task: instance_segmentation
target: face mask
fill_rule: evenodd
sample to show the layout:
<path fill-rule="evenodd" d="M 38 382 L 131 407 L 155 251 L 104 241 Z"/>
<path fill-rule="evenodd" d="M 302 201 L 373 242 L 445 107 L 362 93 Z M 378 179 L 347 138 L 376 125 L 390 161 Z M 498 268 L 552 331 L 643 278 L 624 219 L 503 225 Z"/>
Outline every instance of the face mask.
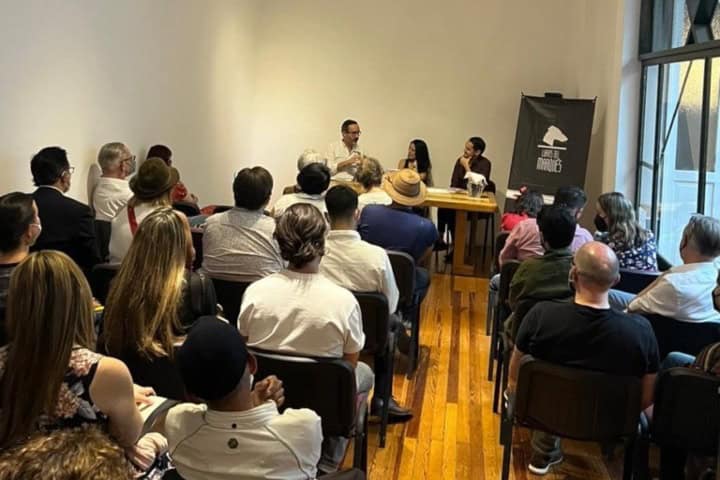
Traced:
<path fill-rule="evenodd" d="M 136 159 L 133 157 L 131 161 L 129 163 L 128 175 L 135 173 L 136 169 Z"/>
<path fill-rule="evenodd" d="M 254 385 L 254 375 L 252 374 L 250 374 L 249 378 L 250 388 L 252 389 Z"/>
<path fill-rule="evenodd" d="M 31 225 L 36 227 L 37 231 L 36 235 L 32 236 L 32 238 L 29 246 L 33 246 L 39 237 L 42 232 L 42 225 L 39 223 L 32 223 Z"/>
<path fill-rule="evenodd" d="M 597 230 L 601 232 L 606 232 L 608 231 L 608 227 L 607 223 L 604 218 L 597 214 L 594 219 L 594 224 Z"/>

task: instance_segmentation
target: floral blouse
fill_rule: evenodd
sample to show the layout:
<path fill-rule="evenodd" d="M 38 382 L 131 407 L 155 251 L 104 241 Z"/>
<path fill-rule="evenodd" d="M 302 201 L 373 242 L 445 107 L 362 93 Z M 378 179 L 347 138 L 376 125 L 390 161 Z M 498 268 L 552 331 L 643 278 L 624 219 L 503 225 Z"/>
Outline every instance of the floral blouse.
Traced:
<path fill-rule="evenodd" d="M 70 428 L 80 428 L 92 424 L 98 424 L 105 428 L 108 420 L 106 416 L 97 409 L 90 398 L 89 389 L 102 356 L 83 347 L 73 347 L 67 369 L 60 389 L 58 399 L 53 412 L 43 414 L 38 421 L 38 429 L 42 431 Z M 4 374 L 7 358 L 8 346 L 0 348 L 0 377 Z"/>
<path fill-rule="evenodd" d="M 647 232 L 648 237 L 645 243 L 638 246 L 627 244 L 625 240 L 621 238 L 616 234 L 612 236 L 607 232 L 596 232 L 595 239 L 608 245 L 615 253 L 618 259 L 620 268 L 624 269 L 655 272 L 658 270 L 657 265 L 657 249 L 655 240 L 652 232 Z"/>

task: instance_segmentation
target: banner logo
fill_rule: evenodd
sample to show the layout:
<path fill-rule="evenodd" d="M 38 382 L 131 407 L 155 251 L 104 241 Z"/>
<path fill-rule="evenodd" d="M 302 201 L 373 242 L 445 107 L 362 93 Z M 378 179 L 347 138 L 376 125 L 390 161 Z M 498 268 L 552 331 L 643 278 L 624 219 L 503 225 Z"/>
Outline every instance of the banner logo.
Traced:
<path fill-rule="evenodd" d="M 556 126 L 550 125 L 542 139 L 543 143 L 536 145 L 539 149 L 536 166 L 536 170 L 544 172 L 557 174 L 562 173 L 562 159 L 560 156 L 561 152 L 566 151 L 568 147 L 557 145 L 555 143 L 567 143 L 568 138 L 562 130 Z"/>

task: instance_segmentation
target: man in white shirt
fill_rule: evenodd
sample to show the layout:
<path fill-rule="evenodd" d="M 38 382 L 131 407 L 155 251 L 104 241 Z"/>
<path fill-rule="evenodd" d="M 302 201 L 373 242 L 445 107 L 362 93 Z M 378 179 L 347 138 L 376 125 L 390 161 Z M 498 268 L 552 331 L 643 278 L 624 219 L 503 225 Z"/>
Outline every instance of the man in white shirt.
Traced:
<path fill-rule="evenodd" d="M 619 309 L 627 308 L 628 312 L 654 314 L 661 315 L 681 322 L 720 322 L 720 314 L 713 306 L 713 290 L 717 287 L 718 269 L 715 262 L 720 253 L 720 221 L 711 217 L 700 215 L 693 215 L 684 230 L 680 244 L 680 253 L 683 263 L 663 273 L 652 283 L 636 296 L 630 293 L 614 290 L 610 290 L 610 306 Z"/>
<path fill-rule="evenodd" d="M 390 261 L 386 251 L 382 248 L 363 241 L 357 231 L 357 223 L 359 216 L 357 192 L 345 185 L 336 185 L 326 192 L 326 202 L 331 228 L 326 240 L 326 251 L 320 265 L 320 272 L 338 285 L 354 292 L 379 292 L 384 294 L 388 301 L 389 313 L 393 314 L 397 309 L 399 293 Z M 387 360 L 383 354 L 375 357 L 375 391 L 371 407 L 372 415 L 379 414 L 382 407 L 382 398 L 386 388 L 392 389 L 392 379 L 386 378 Z M 410 411 L 399 406 L 391 396 L 389 407 L 389 422 L 393 423 L 407 421 L 413 416 Z M 406 334 L 401 322 L 393 316 L 394 328 L 398 335 Z"/>
<path fill-rule="evenodd" d="M 341 128 L 342 140 L 329 144 L 328 151 L 326 157 L 333 176 L 333 180 L 342 181 L 352 181 L 355 173 L 360 163 L 361 158 L 365 156 L 358 143 L 361 133 L 359 125 L 355 120 L 347 119 L 342 123 Z"/>
<path fill-rule="evenodd" d="M 358 360 L 365 341 L 359 304 L 351 292 L 337 285 L 319 273 L 320 262 L 325 250 L 326 222 L 320 211 L 312 205 L 301 203 L 290 206 L 278 220 L 275 233 L 283 259 L 288 262 L 288 268 L 251 284 L 244 294 L 238 318 L 238 329 L 251 347 L 303 356 L 342 358 L 355 368 L 358 395 L 366 395 L 373 386 L 374 376 L 369 366 Z M 330 438 L 325 441 L 320 467 L 325 473 L 336 470 L 344 454 L 348 439 Z"/>
<path fill-rule="evenodd" d="M 257 369 L 256 359 L 247 351 L 245 343 L 236 329 L 216 317 L 202 317 L 196 323 L 179 349 L 176 361 L 187 391 L 200 404 L 184 403 L 171 409 L 166 416 L 164 427 L 173 461 L 182 477 L 188 480 L 263 479 L 315 479 L 321 451 L 322 438 L 321 419 L 310 409 L 287 409 L 281 415 L 277 410 L 283 399 L 282 383 L 274 376 L 259 381 L 253 390 L 253 375 Z"/>
<path fill-rule="evenodd" d="M 273 208 L 273 217 L 279 217 L 289 207 L 297 203 L 305 203 L 313 205 L 325 216 L 327 211 L 324 199 L 324 193 L 329 186 L 331 177 L 329 168 L 321 163 L 316 162 L 307 165 L 299 172 L 296 179 L 301 192 L 289 193 L 284 195 L 278 199 Z"/>
<path fill-rule="evenodd" d="M 272 176 L 265 168 L 258 166 L 241 170 L 234 179 L 233 186 L 235 207 L 228 211 L 210 216 L 205 223 L 205 231 L 203 237 L 203 259 L 202 270 L 212 278 L 241 282 L 252 282 L 283 269 L 284 265 L 277 242 L 273 237 L 276 221 L 263 213 L 270 199 L 273 186 Z"/>
<path fill-rule="evenodd" d="M 95 219 L 108 222 L 112 221 L 118 211 L 122 209 L 133 194 L 126 179 L 131 171 L 135 157 L 126 145 L 120 142 L 112 142 L 102 146 L 98 154 L 98 163 L 103 173 L 95 185 L 92 195 L 92 204 L 95 214 Z"/>

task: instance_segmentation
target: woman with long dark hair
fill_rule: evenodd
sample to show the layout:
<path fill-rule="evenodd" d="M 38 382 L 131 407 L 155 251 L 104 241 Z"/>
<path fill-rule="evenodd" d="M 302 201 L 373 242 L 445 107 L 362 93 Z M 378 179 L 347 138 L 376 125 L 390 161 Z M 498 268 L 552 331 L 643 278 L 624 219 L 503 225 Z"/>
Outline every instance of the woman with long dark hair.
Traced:
<path fill-rule="evenodd" d="M 433 186 L 432 173 L 432 166 L 428 148 L 426 142 L 420 139 L 413 139 L 409 145 L 407 158 L 401 159 L 398 163 L 398 168 L 400 169 L 409 168 L 417 171 L 424 183 L 428 186 Z"/>

